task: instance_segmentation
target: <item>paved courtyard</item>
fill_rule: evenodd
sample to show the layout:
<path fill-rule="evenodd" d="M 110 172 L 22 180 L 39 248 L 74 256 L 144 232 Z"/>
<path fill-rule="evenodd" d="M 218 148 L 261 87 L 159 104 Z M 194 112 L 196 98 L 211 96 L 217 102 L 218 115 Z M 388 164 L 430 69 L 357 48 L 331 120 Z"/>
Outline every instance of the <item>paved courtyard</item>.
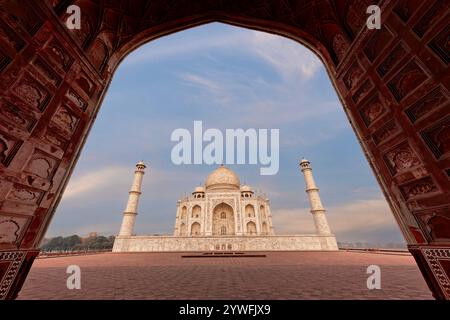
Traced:
<path fill-rule="evenodd" d="M 268 252 L 266 257 L 198 258 L 182 258 L 180 253 L 107 253 L 91 255 L 37 259 L 34 264 L 20 294 L 19 299 L 433 299 L 412 257 L 406 254 L 382 254 L 359 252 L 342 252 Z M 66 286 L 66 268 L 70 265 L 78 265 L 81 269 L 81 290 L 69 290 Z M 378 265 L 381 269 L 381 290 L 368 290 L 366 285 L 367 275 L 366 270 L 369 265 Z"/>

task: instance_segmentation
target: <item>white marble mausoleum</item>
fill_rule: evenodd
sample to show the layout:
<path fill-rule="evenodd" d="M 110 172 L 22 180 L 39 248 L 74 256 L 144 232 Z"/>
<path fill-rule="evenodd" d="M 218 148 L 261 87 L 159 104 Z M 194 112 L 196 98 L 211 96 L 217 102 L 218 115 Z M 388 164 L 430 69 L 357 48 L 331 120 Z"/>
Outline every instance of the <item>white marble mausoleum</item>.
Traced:
<path fill-rule="evenodd" d="M 275 235 L 269 199 L 256 194 L 248 184 L 241 184 L 238 175 L 232 170 L 222 165 L 209 174 L 203 186 L 196 187 L 190 197 L 185 197 L 177 201 L 176 215 L 173 235 L 157 236 L 134 235 L 133 231 L 135 222 L 143 175 L 146 167 L 142 161 L 136 165 L 135 177 L 129 195 L 128 203 L 123 215 L 123 222 L 119 233 L 114 243 L 113 252 L 182 252 L 239 251 L 283 251 L 316 250 L 338 250 L 335 237 L 330 231 L 316 185 L 312 176 L 312 172 L 309 161 L 303 159 L 300 165 L 306 184 L 306 191 L 309 197 L 312 213 L 316 228 L 316 233 L 305 235 Z"/>

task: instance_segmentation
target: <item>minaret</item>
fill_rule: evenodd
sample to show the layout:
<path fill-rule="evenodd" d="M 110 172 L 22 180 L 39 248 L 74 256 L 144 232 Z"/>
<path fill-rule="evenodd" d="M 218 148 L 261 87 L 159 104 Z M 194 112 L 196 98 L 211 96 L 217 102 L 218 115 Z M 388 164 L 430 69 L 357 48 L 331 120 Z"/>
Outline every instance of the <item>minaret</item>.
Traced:
<path fill-rule="evenodd" d="M 136 168 L 133 182 L 131 188 L 129 192 L 129 196 L 126 208 L 123 214 L 123 219 L 120 231 L 118 236 L 132 236 L 136 217 L 137 213 L 138 204 L 141 193 L 141 188 L 144 172 L 146 165 L 141 161 L 136 164 Z"/>
<path fill-rule="evenodd" d="M 325 214 L 325 210 L 322 205 L 319 193 L 319 190 L 316 185 L 312 173 L 312 169 L 308 160 L 302 159 L 300 163 L 301 170 L 304 176 L 306 187 L 306 192 L 308 195 L 310 203 L 311 212 L 313 216 L 317 234 L 322 235 L 330 235 L 331 233 Z"/>

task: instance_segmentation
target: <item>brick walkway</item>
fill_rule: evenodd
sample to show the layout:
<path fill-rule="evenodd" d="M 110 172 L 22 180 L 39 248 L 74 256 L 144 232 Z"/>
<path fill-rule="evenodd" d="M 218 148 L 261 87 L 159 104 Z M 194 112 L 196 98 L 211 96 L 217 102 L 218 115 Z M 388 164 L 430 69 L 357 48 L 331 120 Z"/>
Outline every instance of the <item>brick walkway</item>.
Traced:
<path fill-rule="evenodd" d="M 182 258 L 180 253 L 110 253 L 80 256 L 40 259 L 36 260 L 18 299 L 433 299 L 412 257 L 408 255 L 379 254 L 354 252 L 277 252 L 267 254 L 267 258 Z M 81 290 L 67 290 L 66 285 L 66 269 L 68 265 L 79 265 L 81 269 Z M 366 286 L 367 275 L 366 270 L 372 263 L 381 267 L 381 290 L 368 290 Z"/>

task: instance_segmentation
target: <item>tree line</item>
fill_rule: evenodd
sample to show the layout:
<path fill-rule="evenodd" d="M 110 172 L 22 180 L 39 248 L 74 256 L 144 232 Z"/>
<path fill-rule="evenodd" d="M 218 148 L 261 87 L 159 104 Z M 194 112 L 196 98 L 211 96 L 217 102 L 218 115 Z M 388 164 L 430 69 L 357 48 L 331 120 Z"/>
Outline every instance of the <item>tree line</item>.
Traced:
<path fill-rule="evenodd" d="M 101 250 L 112 249 L 115 237 L 111 236 L 106 237 L 104 236 L 95 236 L 84 238 L 82 238 L 77 235 L 72 235 L 65 237 L 59 236 L 44 240 L 43 244 L 41 247 L 42 251 L 46 252 L 73 251 L 80 251 Z"/>

